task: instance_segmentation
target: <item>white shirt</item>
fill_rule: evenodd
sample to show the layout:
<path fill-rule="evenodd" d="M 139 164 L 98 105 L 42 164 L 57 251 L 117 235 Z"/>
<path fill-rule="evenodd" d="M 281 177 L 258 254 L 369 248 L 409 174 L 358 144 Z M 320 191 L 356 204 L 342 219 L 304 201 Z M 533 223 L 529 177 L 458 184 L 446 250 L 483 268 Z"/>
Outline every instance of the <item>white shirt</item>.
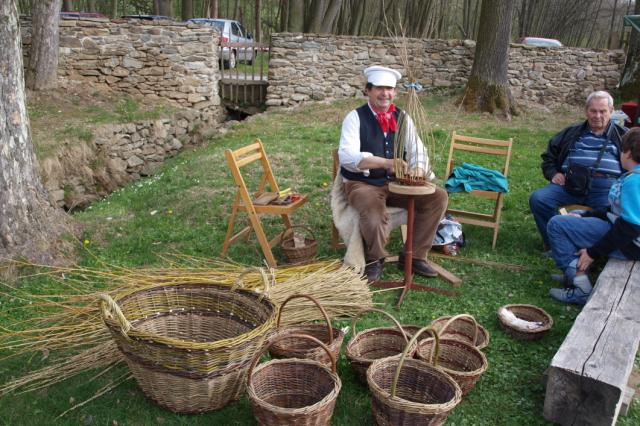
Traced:
<path fill-rule="evenodd" d="M 357 110 L 352 110 L 343 120 L 338 153 L 339 157 L 340 165 L 351 172 L 362 173 L 368 177 L 370 173 L 369 169 L 359 169 L 358 166 L 362 160 L 374 155 L 371 152 L 360 152 L 360 122 Z M 409 166 L 413 168 L 418 165 L 426 171 L 428 168 L 428 157 L 425 147 L 416 131 L 413 120 L 406 114 L 407 134 L 410 135 L 405 142 L 408 154 Z M 369 105 L 369 109 L 375 118 L 376 114 Z"/>

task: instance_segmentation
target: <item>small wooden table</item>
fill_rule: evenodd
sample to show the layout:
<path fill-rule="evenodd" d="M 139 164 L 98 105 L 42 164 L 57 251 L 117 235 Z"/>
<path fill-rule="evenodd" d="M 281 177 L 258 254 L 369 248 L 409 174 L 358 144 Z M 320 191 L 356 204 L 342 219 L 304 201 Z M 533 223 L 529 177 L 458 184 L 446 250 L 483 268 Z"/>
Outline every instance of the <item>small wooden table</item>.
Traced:
<path fill-rule="evenodd" d="M 397 304 L 397 308 L 401 307 L 407 294 L 410 289 L 421 291 L 429 291 L 447 295 L 454 295 L 451 291 L 424 285 L 413 282 L 413 277 L 412 266 L 414 217 L 415 203 L 415 196 L 428 195 L 435 192 L 435 186 L 431 184 L 426 186 L 414 186 L 402 185 L 392 181 L 389 185 L 389 191 L 398 194 L 406 195 L 408 199 L 407 206 L 407 229 L 404 254 L 405 255 L 404 276 L 404 281 L 379 281 L 372 284 L 374 287 L 387 289 L 392 288 L 401 288 L 403 289 Z"/>

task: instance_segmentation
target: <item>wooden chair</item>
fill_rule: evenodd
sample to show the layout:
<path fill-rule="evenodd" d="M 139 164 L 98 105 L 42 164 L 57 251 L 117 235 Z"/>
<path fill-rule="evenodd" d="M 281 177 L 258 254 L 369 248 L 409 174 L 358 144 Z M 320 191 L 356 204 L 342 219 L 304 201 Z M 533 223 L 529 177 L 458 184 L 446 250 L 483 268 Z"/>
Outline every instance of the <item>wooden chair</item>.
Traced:
<path fill-rule="evenodd" d="M 486 155 L 497 156 L 504 165 L 501 171 L 506 178 L 508 172 L 512 149 L 513 139 L 506 140 L 496 140 L 479 138 L 460 135 L 455 132 L 453 132 L 445 176 L 446 180 L 454 167 L 456 158 L 455 154 L 461 151 L 471 152 Z M 503 204 L 504 193 L 490 191 L 474 190 L 469 193 L 464 193 L 473 196 L 487 198 L 495 201 L 493 213 L 489 214 L 464 210 L 448 209 L 447 212 L 453 215 L 459 222 L 474 225 L 491 228 L 495 231 L 493 233 L 492 250 L 496 247 L 498 233 L 500 225 L 501 212 Z"/>
<path fill-rule="evenodd" d="M 240 168 L 259 161 L 263 171 L 256 193 L 263 193 L 267 185 L 271 192 L 280 192 L 262 143 L 258 138 L 252 144 L 233 151 L 229 149 L 225 150 L 225 155 L 235 183 L 237 187 L 237 191 L 234 201 L 226 235 L 222 250 L 221 256 L 225 256 L 230 244 L 243 237 L 247 237 L 253 227 L 269 267 L 275 267 L 277 263 L 271 249 L 280 242 L 282 233 L 270 240 L 267 238 L 260 219 L 260 215 L 280 215 L 286 228 L 290 228 L 292 224 L 289 216 L 307 201 L 307 195 L 302 195 L 300 199 L 287 205 L 276 205 L 272 204 L 262 205 L 254 204 L 252 196 L 242 175 Z M 250 224 L 232 236 L 237 215 L 242 211 L 247 212 Z"/>

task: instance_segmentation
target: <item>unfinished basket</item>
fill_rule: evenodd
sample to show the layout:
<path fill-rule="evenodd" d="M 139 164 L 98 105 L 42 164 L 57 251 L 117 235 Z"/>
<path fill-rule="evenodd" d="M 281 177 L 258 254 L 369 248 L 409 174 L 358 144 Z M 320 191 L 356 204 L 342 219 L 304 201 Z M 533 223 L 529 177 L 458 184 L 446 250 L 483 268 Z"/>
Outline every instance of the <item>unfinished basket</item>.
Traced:
<path fill-rule="evenodd" d="M 284 230 L 281 236 L 281 248 L 289 263 L 294 264 L 307 262 L 315 258 L 317 254 L 317 242 L 315 236 L 309 227 L 302 225 L 294 225 Z M 307 231 L 310 235 L 310 237 L 306 236 L 304 238 L 304 245 L 300 247 L 295 247 L 294 234 L 293 228 L 301 228 Z M 289 236 L 286 235 L 290 232 Z"/>
<path fill-rule="evenodd" d="M 247 379 L 248 396 L 256 419 L 260 425 L 322 426 L 330 424 L 337 397 L 341 388 L 341 382 L 336 372 L 336 361 L 328 348 L 320 341 L 312 336 L 300 335 L 289 335 L 288 337 L 298 340 L 308 339 L 315 345 L 323 348 L 331 361 L 331 369 L 315 360 L 290 358 L 272 360 L 255 367 L 261 354 L 256 355 L 250 367 Z M 277 336 L 274 340 L 281 338 Z"/>
<path fill-rule="evenodd" d="M 464 314 L 453 316 L 443 316 L 436 319 L 431 322 L 431 326 L 437 330 L 441 338 L 450 338 L 457 339 L 475 346 L 479 349 L 483 349 L 488 346 L 490 339 L 489 333 L 485 328 L 478 324 L 473 316 Z"/>
<path fill-rule="evenodd" d="M 221 285 L 176 284 L 157 286 L 134 290 L 118 295 L 114 300 L 107 295 L 101 295 L 101 309 L 103 318 L 130 369 L 144 393 L 160 405 L 174 412 L 193 413 L 219 409 L 241 396 L 244 390 L 246 372 L 254 355 L 262 346 L 276 319 L 276 309 L 270 300 L 254 292 Z"/>
<path fill-rule="evenodd" d="M 404 351 L 409 340 L 402 327 L 392 315 L 382 310 L 373 308 L 368 310 L 363 311 L 353 318 L 351 326 L 353 336 L 346 346 L 346 356 L 362 382 L 366 384 L 366 372 L 373 361 L 382 358 L 399 355 Z M 383 314 L 392 320 L 396 327 L 383 327 L 368 329 L 362 331 L 356 334 L 356 321 L 366 312 L 378 312 Z M 410 354 L 412 355 L 415 349 L 415 344 Z"/>
<path fill-rule="evenodd" d="M 438 338 L 437 332 L 430 327 L 425 327 L 415 334 L 400 357 L 390 357 L 377 360 L 372 364 L 367 372 L 367 381 L 372 397 L 372 408 L 374 420 L 377 425 L 388 426 L 440 425 L 444 423 L 448 415 L 462 399 L 462 392 L 457 383 L 441 369 L 422 360 L 410 358 L 411 348 L 425 331 L 431 332 L 435 338 L 437 347 Z"/>
<path fill-rule="evenodd" d="M 429 362 L 436 365 L 450 376 L 457 382 L 461 389 L 463 396 L 472 390 L 480 376 L 485 372 L 488 367 L 488 363 L 484 354 L 478 349 L 470 344 L 457 339 L 447 338 L 439 338 L 439 350 L 434 346 L 438 343 L 433 339 L 429 338 L 423 340 L 418 343 L 416 354 L 418 358 Z"/>
<path fill-rule="evenodd" d="M 331 358 L 324 349 L 308 339 L 297 339 L 291 335 L 305 334 L 314 337 L 327 346 L 333 358 L 338 358 L 344 337 L 344 333 L 340 330 L 332 327 L 330 319 L 326 311 L 316 299 L 309 295 L 303 294 L 296 294 L 287 298 L 280 306 L 277 321 L 277 326 L 278 340 L 271 344 L 270 351 L 273 358 L 303 358 L 316 360 L 328 366 L 331 366 Z M 321 312 L 325 319 L 326 324 L 302 324 L 281 326 L 281 317 L 285 306 L 291 299 L 306 298 L 313 302 Z"/>
<path fill-rule="evenodd" d="M 540 323 L 540 326 L 531 330 L 521 328 L 504 320 L 499 314 L 498 317 L 501 328 L 512 337 L 524 340 L 536 340 L 542 338 L 547 331 L 553 326 L 553 319 L 547 312 L 537 306 L 526 304 L 511 304 L 501 307 L 510 310 L 517 318 L 526 321 Z"/>

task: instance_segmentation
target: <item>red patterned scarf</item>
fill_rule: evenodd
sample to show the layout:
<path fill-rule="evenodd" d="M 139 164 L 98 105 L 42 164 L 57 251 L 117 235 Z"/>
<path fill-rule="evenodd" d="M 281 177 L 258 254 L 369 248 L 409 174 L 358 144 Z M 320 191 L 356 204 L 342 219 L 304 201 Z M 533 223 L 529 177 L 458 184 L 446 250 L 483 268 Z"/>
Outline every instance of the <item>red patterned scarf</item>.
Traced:
<path fill-rule="evenodd" d="M 393 103 L 386 112 L 376 112 L 376 118 L 380 126 L 383 133 L 396 132 L 397 124 L 396 119 L 393 113 L 397 110 Z"/>

